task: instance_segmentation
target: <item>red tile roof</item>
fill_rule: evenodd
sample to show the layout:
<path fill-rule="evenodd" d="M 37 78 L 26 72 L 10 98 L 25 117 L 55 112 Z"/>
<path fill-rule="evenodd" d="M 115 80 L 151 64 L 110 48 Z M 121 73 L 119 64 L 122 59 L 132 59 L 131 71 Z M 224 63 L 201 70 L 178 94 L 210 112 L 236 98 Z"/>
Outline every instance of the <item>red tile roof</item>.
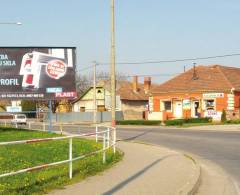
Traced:
<path fill-rule="evenodd" d="M 144 84 L 140 83 L 138 83 L 138 89 L 136 92 L 133 90 L 133 86 L 132 82 L 128 81 L 117 81 L 116 90 L 116 94 L 119 95 L 121 100 L 148 100 L 149 96 L 149 92 L 145 92 L 144 88 Z M 103 87 L 107 90 L 110 91 L 110 82 L 105 80 L 104 81 L 100 81 L 98 85 Z M 152 84 L 151 85 L 152 87 Z M 150 89 L 151 91 L 151 88 Z"/>
<path fill-rule="evenodd" d="M 194 79 L 194 70 L 193 68 L 186 72 L 181 74 L 166 82 L 152 89 L 152 94 L 165 93 L 177 93 L 188 92 L 186 93 L 195 92 L 216 92 L 231 91 L 232 88 L 235 88 L 236 91 L 240 91 L 240 68 L 233 67 L 229 67 L 217 65 L 213 65 L 209 66 L 195 66 L 195 73 L 196 77 Z"/>

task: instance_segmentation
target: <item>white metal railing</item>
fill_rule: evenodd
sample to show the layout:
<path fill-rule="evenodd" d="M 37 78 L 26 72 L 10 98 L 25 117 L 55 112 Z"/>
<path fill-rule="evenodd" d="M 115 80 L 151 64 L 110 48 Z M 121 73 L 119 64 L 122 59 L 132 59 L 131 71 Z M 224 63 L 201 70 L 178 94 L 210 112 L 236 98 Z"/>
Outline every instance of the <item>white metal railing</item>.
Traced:
<path fill-rule="evenodd" d="M 27 144 L 35 143 L 40 142 L 46 142 L 50 141 L 57 140 L 69 139 L 69 159 L 52 163 L 40 165 L 33 167 L 27 168 L 20 170 L 2 174 L 0 174 L 0 178 L 10 176 L 16 175 L 18 174 L 32 171 L 42 169 L 53 166 L 69 163 L 69 177 L 71 180 L 72 176 L 72 162 L 78 160 L 83 159 L 89 156 L 97 154 L 102 152 L 103 154 L 103 163 L 107 162 L 106 161 L 106 150 L 112 147 L 113 147 L 114 152 L 115 154 L 115 147 L 116 143 L 114 138 L 110 144 L 110 140 L 108 137 L 109 134 L 112 129 L 113 133 L 115 129 L 107 127 L 107 130 L 94 132 L 95 133 L 89 133 L 77 135 L 72 135 L 60 137 L 48 138 L 38 139 L 24 140 L 16 141 L 4 142 L 0 142 L 0 146 L 8 145 Z M 99 135 L 104 135 L 100 137 L 103 139 L 102 140 L 103 145 L 101 150 L 96 151 L 83 155 L 73 158 L 72 153 L 72 139 L 75 138 L 83 137 L 96 136 L 97 140 L 100 136 Z"/>

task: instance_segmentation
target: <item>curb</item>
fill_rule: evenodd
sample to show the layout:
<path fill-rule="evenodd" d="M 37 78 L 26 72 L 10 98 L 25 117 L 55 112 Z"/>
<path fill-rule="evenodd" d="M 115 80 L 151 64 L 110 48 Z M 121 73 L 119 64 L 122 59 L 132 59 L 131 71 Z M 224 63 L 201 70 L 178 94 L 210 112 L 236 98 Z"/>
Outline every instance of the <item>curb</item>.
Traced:
<path fill-rule="evenodd" d="M 191 176 L 190 180 L 181 188 L 174 194 L 178 195 L 194 195 L 198 189 L 200 185 L 201 181 L 201 167 L 199 163 L 191 156 L 189 154 L 181 153 L 177 151 L 170 149 L 164 146 L 161 147 L 166 148 L 168 149 L 176 152 L 182 155 L 187 159 L 191 161 L 195 166 L 195 174 Z M 144 144 L 151 146 L 160 147 L 162 146 L 160 146 L 155 144 L 140 142 L 136 141 L 132 141 L 133 143 Z M 122 141 L 124 140 L 120 140 L 118 141 Z M 126 142 L 125 140 L 124 142 Z"/>
<path fill-rule="evenodd" d="M 190 181 L 185 184 L 176 194 L 177 195 L 194 195 L 198 189 L 200 185 L 201 181 L 201 167 L 199 163 L 191 156 L 186 154 L 183 154 L 187 159 L 192 161 L 195 164 L 196 170 L 194 175 L 192 175 Z"/>

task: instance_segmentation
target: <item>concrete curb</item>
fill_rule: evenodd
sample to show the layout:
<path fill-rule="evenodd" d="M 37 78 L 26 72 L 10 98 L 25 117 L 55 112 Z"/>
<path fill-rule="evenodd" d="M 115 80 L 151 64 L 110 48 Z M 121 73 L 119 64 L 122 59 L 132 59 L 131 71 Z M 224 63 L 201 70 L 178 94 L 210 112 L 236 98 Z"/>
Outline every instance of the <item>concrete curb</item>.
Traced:
<path fill-rule="evenodd" d="M 176 195 L 194 195 L 198 189 L 200 185 L 201 181 L 201 167 L 199 163 L 191 156 L 188 154 L 181 153 L 181 152 L 170 149 L 164 146 L 160 146 L 156 144 L 147 143 L 135 141 L 132 141 L 133 143 L 144 144 L 157 147 L 161 147 L 166 148 L 170 150 L 174 151 L 182 155 L 187 159 L 191 161 L 195 166 L 195 174 L 191 176 L 191 178 L 181 189 L 177 190 Z M 123 140 L 118 140 L 121 141 Z"/>
<path fill-rule="evenodd" d="M 190 181 L 183 186 L 176 194 L 177 195 L 194 195 L 198 189 L 200 185 L 201 181 L 201 167 L 199 163 L 192 157 L 190 155 L 184 154 L 183 154 L 187 159 L 192 161 L 195 165 L 196 171 L 195 169 L 195 174 L 191 176 L 191 177 Z"/>

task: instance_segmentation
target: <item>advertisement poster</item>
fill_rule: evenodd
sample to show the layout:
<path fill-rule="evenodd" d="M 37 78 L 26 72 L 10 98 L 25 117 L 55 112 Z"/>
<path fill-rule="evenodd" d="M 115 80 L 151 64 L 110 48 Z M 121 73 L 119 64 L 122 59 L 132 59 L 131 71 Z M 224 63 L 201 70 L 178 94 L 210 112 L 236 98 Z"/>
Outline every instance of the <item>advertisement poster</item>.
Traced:
<path fill-rule="evenodd" d="M 71 48 L 63 47 L 65 48 L 31 47 L 0 47 L 0 98 L 5 99 L 36 99 L 34 100 L 47 99 L 72 98 L 76 97 L 75 76 L 75 72 L 76 56 L 75 52 L 76 48 L 72 47 Z"/>
<path fill-rule="evenodd" d="M 191 106 L 190 99 L 184 99 L 183 102 L 183 109 L 188 110 L 192 109 L 191 108 Z"/>

